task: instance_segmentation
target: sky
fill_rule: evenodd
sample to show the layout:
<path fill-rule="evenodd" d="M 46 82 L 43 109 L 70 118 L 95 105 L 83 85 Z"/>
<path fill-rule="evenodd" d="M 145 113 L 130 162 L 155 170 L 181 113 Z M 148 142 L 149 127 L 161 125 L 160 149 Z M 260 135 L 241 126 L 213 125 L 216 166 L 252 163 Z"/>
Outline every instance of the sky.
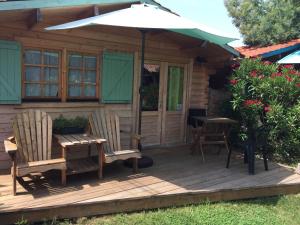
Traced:
<path fill-rule="evenodd" d="M 232 24 L 232 20 L 229 16 L 225 6 L 224 5 L 224 0 L 165 0 L 155 0 L 164 6 L 175 12 L 181 16 L 192 20 L 199 23 L 203 24 L 220 31 L 225 34 L 231 37 L 240 38 L 240 40 L 230 43 L 230 45 L 235 47 L 243 45 L 241 36 L 237 28 Z"/>

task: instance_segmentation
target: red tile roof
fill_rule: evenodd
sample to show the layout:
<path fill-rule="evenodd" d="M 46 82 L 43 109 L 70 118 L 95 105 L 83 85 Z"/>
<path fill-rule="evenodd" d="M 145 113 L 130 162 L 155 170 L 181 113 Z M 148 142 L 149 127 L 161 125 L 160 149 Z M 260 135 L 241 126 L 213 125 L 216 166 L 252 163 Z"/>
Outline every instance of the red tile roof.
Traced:
<path fill-rule="evenodd" d="M 262 55 L 266 53 L 271 52 L 276 50 L 285 48 L 299 44 L 300 44 L 300 39 L 296 39 L 285 43 L 279 44 L 263 47 L 246 47 L 248 46 L 239 47 L 235 48 L 240 54 L 248 58 L 249 57 L 254 57 Z"/>

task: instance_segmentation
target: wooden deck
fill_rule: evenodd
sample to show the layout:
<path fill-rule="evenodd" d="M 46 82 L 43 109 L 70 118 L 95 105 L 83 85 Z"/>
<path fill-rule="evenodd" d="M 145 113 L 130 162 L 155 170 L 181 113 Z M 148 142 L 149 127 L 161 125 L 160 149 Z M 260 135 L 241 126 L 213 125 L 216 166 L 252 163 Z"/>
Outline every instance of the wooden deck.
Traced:
<path fill-rule="evenodd" d="M 25 179 L 24 183 L 17 188 L 18 192 L 17 196 L 11 196 L 11 176 L 6 174 L 0 175 L 0 218 L 1 224 L 8 224 L 14 222 L 20 218 L 26 218 L 31 222 L 53 217 L 66 218 L 134 211 L 153 208 L 191 204 L 207 200 L 215 201 L 240 199 L 295 193 L 300 192 L 300 175 L 295 174 L 292 169 L 273 163 L 269 163 L 270 171 L 264 171 L 262 161 L 258 160 L 256 164 L 256 175 L 248 175 L 247 168 L 240 155 L 236 154 L 232 159 L 230 169 L 225 168 L 226 154 L 217 155 L 209 152 L 206 153 L 206 163 L 202 162 L 200 155 L 190 155 L 187 147 L 178 147 L 176 148 L 148 150 L 144 153 L 152 156 L 155 162 L 153 167 L 140 170 L 138 174 L 132 175 L 131 170 L 118 163 L 107 166 L 104 170 L 104 179 L 99 181 L 96 173 L 91 173 L 69 176 L 67 180 L 68 184 L 66 187 L 60 187 L 59 173 L 52 173 L 45 179 L 37 180 Z"/>

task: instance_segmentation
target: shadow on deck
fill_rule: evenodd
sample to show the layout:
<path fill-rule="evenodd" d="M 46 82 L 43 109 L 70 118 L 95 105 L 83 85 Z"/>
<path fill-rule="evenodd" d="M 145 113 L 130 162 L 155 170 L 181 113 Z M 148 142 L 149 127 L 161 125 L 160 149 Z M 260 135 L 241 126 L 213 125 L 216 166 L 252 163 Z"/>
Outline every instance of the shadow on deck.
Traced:
<path fill-rule="evenodd" d="M 269 163 L 269 171 L 264 171 L 263 160 L 256 160 L 256 175 L 248 175 L 246 166 L 243 162 L 242 155 L 236 154 L 232 157 L 230 169 L 225 169 L 226 159 L 226 154 L 217 155 L 207 150 L 205 164 L 199 155 L 190 155 L 187 147 L 168 148 L 148 150 L 143 153 L 152 157 L 155 163 L 153 167 L 140 170 L 138 174 L 132 174 L 131 170 L 118 163 L 107 165 L 104 170 L 104 180 L 97 180 L 97 173 L 90 173 L 68 176 L 66 188 L 60 185 L 60 175 L 56 172 L 47 173 L 42 179 L 26 178 L 18 186 L 18 196 L 11 196 L 11 180 L 10 175 L 0 174 L 0 221 L 4 224 L 15 222 L 19 218 L 26 218 L 31 222 L 53 217 L 64 218 L 87 216 L 123 212 L 135 211 L 145 209 L 192 204 L 207 200 L 214 201 L 242 199 L 300 192 L 300 175 L 295 174 L 292 169 L 273 163 Z"/>

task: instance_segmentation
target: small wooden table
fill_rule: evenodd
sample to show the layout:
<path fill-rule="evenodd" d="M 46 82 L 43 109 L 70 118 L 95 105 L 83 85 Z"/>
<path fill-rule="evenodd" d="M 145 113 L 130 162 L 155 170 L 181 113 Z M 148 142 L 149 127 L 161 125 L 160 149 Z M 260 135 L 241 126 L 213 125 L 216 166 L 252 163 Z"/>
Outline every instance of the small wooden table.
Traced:
<path fill-rule="evenodd" d="M 103 175 L 102 174 L 102 167 L 103 159 L 102 161 L 103 153 L 103 145 L 106 141 L 106 140 L 92 135 L 86 134 L 69 134 L 67 135 L 54 135 L 54 136 L 58 142 L 62 149 L 62 157 L 66 159 L 67 163 L 67 173 L 68 175 L 81 173 L 93 171 L 98 171 L 98 175 L 99 179 L 102 179 Z M 71 160 L 67 160 L 66 156 L 66 152 L 69 147 L 73 147 L 74 146 L 88 146 L 89 156 L 89 157 L 85 159 Z M 99 152 L 98 153 L 98 163 L 93 160 L 90 156 L 91 156 L 91 147 L 92 143 L 96 145 Z"/>
<path fill-rule="evenodd" d="M 229 123 L 233 124 L 238 123 L 237 121 L 229 118 L 223 117 L 200 117 L 194 116 L 196 117 L 191 117 L 194 119 L 199 122 L 200 121 L 204 123 L 204 122 L 208 122 L 223 123 Z"/>
<path fill-rule="evenodd" d="M 244 150 L 244 162 L 247 163 L 248 163 L 248 170 L 249 174 L 254 174 L 255 166 L 255 152 L 254 148 L 245 146 L 247 147 Z M 239 123 L 236 121 L 228 118 L 216 117 L 193 117 L 194 120 L 196 120 L 198 125 L 202 123 L 223 123 L 234 124 Z M 197 137 L 197 131 L 196 134 L 194 136 L 194 141 L 192 146 L 196 146 L 198 143 L 200 139 L 199 134 Z M 226 168 L 229 168 L 230 159 L 231 155 L 231 150 L 230 148 L 229 152 L 226 165 Z M 265 155 L 264 157 L 265 169 L 267 170 L 268 168 L 267 163 Z M 228 135 L 227 133 L 226 137 Z M 202 128 L 197 128 L 200 129 Z"/>
<path fill-rule="evenodd" d="M 196 122 L 197 126 L 194 130 L 193 135 L 193 142 L 191 146 L 192 154 L 198 145 L 199 146 L 202 156 L 204 162 L 204 158 L 203 145 L 205 144 L 220 145 L 224 145 L 226 148 L 229 154 L 228 159 L 229 159 L 231 152 L 231 150 L 228 145 L 228 141 L 227 138 L 232 124 L 237 123 L 237 121 L 228 118 L 220 117 L 200 117 L 194 116 L 196 117 L 192 117 Z M 227 161 L 227 165 L 228 163 L 230 161 Z"/>
<path fill-rule="evenodd" d="M 195 129 L 198 131 L 204 123 L 208 123 L 223 124 L 234 124 L 239 123 L 236 121 L 228 118 L 222 117 L 202 117 L 194 116 L 196 117 L 191 117 L 196 121 L 197 127 Z M 192 145 L 192 147 L 196 146 L 200 140 L 199 132 L 195 132 L 194 139 Z"/>

